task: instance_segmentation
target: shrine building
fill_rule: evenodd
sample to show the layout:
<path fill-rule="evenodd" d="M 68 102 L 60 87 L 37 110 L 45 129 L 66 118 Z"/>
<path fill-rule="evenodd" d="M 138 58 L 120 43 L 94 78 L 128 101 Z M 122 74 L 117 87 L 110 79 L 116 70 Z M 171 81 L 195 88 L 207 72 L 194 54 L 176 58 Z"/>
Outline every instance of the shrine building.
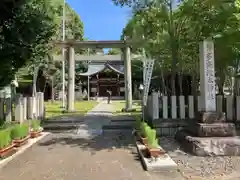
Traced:
<path fill-rule="evenodd" d="M 102 97 L 106 97 L 107 95 L 107 90 L 109 90 L 112 92 L 112 96 L 116 96 L 117 97 L 126 95 L 124 93 L 125 89 L 124 78 L 124 61 L 95 61 L 89 63 L 87 72 L 81 73 L 77 75 L 80 75 L 84 82 L 83 84 L 86 85 L 89 77 L 89 81 L 90 97 L 97 97 L 95 96 Z"/>

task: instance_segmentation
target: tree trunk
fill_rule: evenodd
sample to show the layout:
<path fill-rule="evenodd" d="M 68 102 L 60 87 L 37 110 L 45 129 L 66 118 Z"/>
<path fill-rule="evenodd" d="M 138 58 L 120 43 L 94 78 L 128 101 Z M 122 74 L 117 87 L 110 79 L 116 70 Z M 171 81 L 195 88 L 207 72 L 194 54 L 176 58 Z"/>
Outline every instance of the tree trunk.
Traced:
<path fill-rule="evenodd" d="M 179 88 L 180 90 L 180 95 L 183 95 L 183 91 L 182 78 L 182 73 L 180 70 L 178 77 Z"/>
<path fill-rule="evenodd" d="M 55 100 L 54 99 L 54 90 L 55 92 L 54 87 L 54 77 L 52 77 L 51 90 L 51 101 L 53 104 Z"/>
<path fill-rule="evenodd" d="M 162 92 L 165 96 L 167 94 L 167 90 L 164 77 L 163 71 L 161 69 L 161 78 L 163 90 L 162 88 L 163 91 Z"/>
<path fill-rule="evenodd" d="M 170 1 L 169 4 L 169 15 L 168 30 L 170 41 L 170 45 L 172 58 L 172 62 L 171 66 L 172 70 L 171 77 L 171 85 L 172 95 L 176 95 L 176 89 L 175 85 L 176 71 L 177 66 L 176 65 L 178 60 L 177 59 L 177 44 L 174 31 L 175 31 L 174 27 L 173 16 L 173 12 L 172 1 Z"/>

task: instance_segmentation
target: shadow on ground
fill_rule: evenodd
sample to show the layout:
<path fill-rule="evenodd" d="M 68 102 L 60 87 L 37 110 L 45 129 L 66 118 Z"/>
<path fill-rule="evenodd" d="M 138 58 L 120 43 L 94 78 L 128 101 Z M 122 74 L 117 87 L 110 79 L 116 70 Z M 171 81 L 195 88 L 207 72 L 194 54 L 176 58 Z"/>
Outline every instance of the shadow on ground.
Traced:
<path fill-rule="evenodd" d="M 99 151 L 106 150 L 110 152 L 111 151 L 119 149 L 123 149 L 127 150 L 132 151 L 134 147 L 134 141 L 132 137 L 131 133 L 121 132 L 104 132 L 103 134 L 98 136 L 91 139 L 83 138 L 77 136 L 79 135 L 65 135 L 61 134 L 63 135 L 58 134 L 57 136 L 51 135 L 37 145 L 42 146 L 49 146 L 49 147 L 57 145 L 66 145 L 72 147 L 78 147 L 82 149 L 80 150 L 91 152 L 92 156 L 93 155 Z M 136 155 L 136 160 L 138 160 L 138 158 Z"/>

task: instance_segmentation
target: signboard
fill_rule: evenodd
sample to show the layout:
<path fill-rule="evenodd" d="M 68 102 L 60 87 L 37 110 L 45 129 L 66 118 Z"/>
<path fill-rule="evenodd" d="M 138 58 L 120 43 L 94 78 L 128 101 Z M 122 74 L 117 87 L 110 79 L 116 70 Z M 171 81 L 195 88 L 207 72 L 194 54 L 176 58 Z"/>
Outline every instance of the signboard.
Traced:
<path fill-rule="evenodd" d="M 200 90 L 202 98 L 202 110 L 205 111 L 216 111 L 216 102 L 215 77 L 214 58 L 214 44 L 212 40 L 211 39 L 207 39 L 202 42 L 200 46 Z"/>
<path fill-rule="evenodd" d="M 149 92 L 150 82 L 151 84 L 152 73 L 154 65 L 154 60 L 148 60 L 145 62 L 144 73 L 145 71 L 144 78 L 143 78 L 144 80 L 143 85 L 144 83 L 143 99 L 143 103 L 145 107 L 147 103 L 148 94 Z"/>

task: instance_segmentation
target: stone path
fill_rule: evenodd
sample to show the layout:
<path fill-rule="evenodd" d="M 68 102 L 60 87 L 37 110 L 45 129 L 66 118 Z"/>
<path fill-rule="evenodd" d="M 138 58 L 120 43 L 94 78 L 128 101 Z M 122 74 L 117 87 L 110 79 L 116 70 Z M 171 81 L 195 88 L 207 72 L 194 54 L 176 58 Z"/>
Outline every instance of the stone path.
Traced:
<path fill-rule="evenodd" d="M 93 180 L 97 179 L 112 180 L 180 180 L 179 176 L 175 176 L 170 172 L 166 172 L 163 174 L 154 174 L 143 171 L 141 165 L 136 156 L 131 135 L 132 134 L 115 132 L 107 132 L 101 133 L 101 126 L 109 122 L 109 115 L 111 115 L 111 106 L 102 102 L 89 113 L 85 121 L 85 126 L 79 126 L 77 132 L 52 134 L 46 137 L 20 156 L 16 158 L 0 170 L 0 180 L 11 180 L 15 179 L 22 180 L 80 180 Z M 101 135 L 95 136 L 100 133 Z"/>
<path fill-rule="evenodd" d="M 78 125 L 74 134 L 74 135 L 78 135 L 78 137 L 87 138 L 94 138 L 94 137 L 102 134 L 102 128 L 103 126 L 108 124 L 111 122 L 110 118 L 112 115 L 112 108 L 111 104 L 107 104 L 105 101 L 101 101 L 100 103 L 89 112 L 87 114 L 84 119 L 84 122 Z"/>

